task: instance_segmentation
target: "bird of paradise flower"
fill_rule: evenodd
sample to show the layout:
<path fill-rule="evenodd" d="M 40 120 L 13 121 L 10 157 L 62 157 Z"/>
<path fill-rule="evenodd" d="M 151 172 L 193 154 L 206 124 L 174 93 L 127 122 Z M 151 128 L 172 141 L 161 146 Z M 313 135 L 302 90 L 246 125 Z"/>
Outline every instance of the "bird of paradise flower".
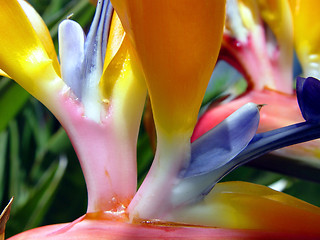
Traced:
<path fill-rule="evenodd" d="M 225 1 L 178 0 L 174 1 L 111 1 L 122 21 L 125 32 L 109 1 L 98 1 L 96 14 L 86 40 L 79 25 L 71 20 L 62 21 L 59 30 L 60 60 L 59 64 L 46 28 L 41 19 L 26 1 L 19 0 L 7 1 L 1 0 L 0 22 L 0 67 L 3 73 L 16 81 L 48 107 L 66 129 L 76 151 L 84 173 L 88 192 L 88 207 L 85 215 L 71 223 L 48 226 L 21 233 L 11 239 L 66 239 L 70 238 L 91 239 L 139 239 L 143 237 L 154 239 L 176 238 L 182 235 L 190 239 L 234 239 L 263 237 L 276 238 L 314 237 L 320 234 L 317 226 L 320 219 L 320 209 L 302 201 L 259 185 L 239 182 L 217 183 L 224 175 L 242 163 L 271 150 L 291 144 L 312 139 L 320 136 L 319 115 L 313 114 L 304 122 L 271 132 L 256 135 L 259 119 L 259 110 L 261 106 L 251 103 L 244 106 L 211 131 L 191 144 L 190 140 L 204 93 L 219 52 L 224 21 Z M 136 193 L 136 141 L 147 88 L 150 95 L 157 132 L 157 150 L 153 164 L 141 187 Z M 319 90 L 319 86 L 311 79 L 301 79 L 300 99 L 304 113 L 314 112 L 314 107 L 308 105 L 309 97 L 317 94 L 306 94 L 312 86 Z"/>
<path fill-rule="evenodd" d="M 303 120 L 296 98 L 292 73 L 293 69 L 293 60 L 294 46 L 302 67 L 304 76 L 318 77 L 319 71 L 317 60 L 316 39 L 318 35 L 316 27 L 312 28 L 312 32 L 304 34 L 307 25 L 314 21 L 316 13 L 311 14 L 311 9 L 316 3 L 312 1 L 289 1 L 285 0 L 275 1 L 257 1 L 227 0 L 227 17 L 222 46 L 218 59 L 226 61 L 242 73 L 248 85 L 246 90 L 239 96 L 217 104 L 203 114 L 197 124 L 192 139 L 196 139 L 220 122 L 231 113 L 247 102 L 253 102 L 267 104 L 262 110 L 258 132 L 264 132 L 299 122 Z M 276 150 L 274 154 L 297 160 L 315 166 L 319 166 L 319 139 L 305 143 Z"/>

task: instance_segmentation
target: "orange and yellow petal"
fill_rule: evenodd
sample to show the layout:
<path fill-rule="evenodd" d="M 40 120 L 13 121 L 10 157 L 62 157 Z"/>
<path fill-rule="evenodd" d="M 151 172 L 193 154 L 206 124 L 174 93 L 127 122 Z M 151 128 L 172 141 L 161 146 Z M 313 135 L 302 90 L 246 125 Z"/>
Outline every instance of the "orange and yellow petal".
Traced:
<path fill-rule="evenodd" d="M 292 33 L 288 33 L 288 31 L 292 31 L 292 26 L 291 17 L 290 6 L 287 0 L 259 0 L 259 6 L 261 15 L 263 19 L 268 25 L 272 30 L 272 31 L 276 36 L 276 38 L 282 40 L 286 39 L 291 42 Z"/>
<path fill-rule="evenodd" d="M 10 76 L 4 72 L 4 71 L 0 69 L 0 76 L 1 76 L 5 77 L 10 78 Z"/>
<path fill-rule="evenodd" d="M 104 63 L 104 70 L 106 69 L 114 56 L 115 56 L 119 49 L 123 40 L 125 33 L 123 27 L 119 18 L 115 11 L 114 12 L 111 23 L 109 36 L 107 46 Z"/>
<path fill-rule="evenodd" d="M 259 0 L 259 6 L 262 18 L 268 25 L 272 31 L 275 36 L 277 43 L 276 47 L 280 48 L 279 59 L 279 65 L 280 69 L 284 69 L 283 72 L 287 69 L 292 69 L 293 49 L 293 21 L 290 6 L 288 0 Z M 283 79 L 274 79 L 274 85 L 279 89 L 284 90 L 284 92 L 290 93 L 292 88 L 292 78 L 291 74 L 289 75 L 283 75 Z M 272 60 L 274 56 L 270 56 Z M 285 85 L 282 83 L 285 82 Z"/>
<path fill-rule="evenodd" d="M 244 26 L 251 31 L 254 29 L 259 22 L 260 18 L 258 9 L 257 2 L 253 0 L 239 0 L 238 5 L 239 3 L 239 10 Z"/>
<path fill-rule="evenodd" d="M 203 201 L 193 206 L 189 206 L 185 209 L 176 211 L 170 220 L 172 220 L 194 224 L 216 227 L 244 229 L 254 229 L 274 231 L 305 233 L 320 233 L 319 227 L 320 221 L 320 208 L 288 195 L 271 189 L 267 187 L 255 184 L 243 182 L 226 182 L 217 184 L 209 194 L 205 198 Z"/>
<path fill-rule="evenodd" d="M 303 67 L 304 75 L 309 76 L 319 77 L 320 61 L 320 30 L 319 13 L 318 9 L 319 5 L 319 1 L 313 0 L 304 1 L 302 0 L 297 0 L 293 1 L 290 1 L 293 14 L 294 24 L 294 38 L 296 51 L 299 59 Z"/>
<path fill-rule="evenodd" d="M 46 87 L 52 90 L 56 87 L 61 88 L 62 84 L 54 69 L 52 59 L 48 56 L 47 52 L 20 4 L 15 0 L 9 1 L 5 0 L 1 0 L 0 19 L 0 68 L 34 96 L 45 102 L 47 92 L 43 91 Z"/>
<path fill-rule="evenodd" d="M 29 3 L 24 0 L 19 0 L 19 2 L 24 11 L 33 27 L 49 57 L 53 62 L 53 64 L 54 68 L 58 75 L 60 75 L 60 68 L 57 56 L 53 42 L 49 31 L 46 25 L 41 17 Z"/>
<path fill-rule="evenodd" d="M 126 36 L 118 15 L 114 12 L 111 24 L 104 64 L 104 70 L 99 85 L 103 100 L 107 105 L 111 100 L 115 107 L 123 108 L 119 113 L 126 113 L 125 119 L 118 118 L 118 121 L 128 122 L 127 119 L 140 119 L 137 109 L 140 109 L 145 100 L 146 92 L 146 88 L 142 71 L 140 66 L 134 54 L 134 50 L 127 36 Z M 138 124 L 136 123 L 132 125 Z"/>
<path fill-rule="evenodd" d="M 200 105 L 219 52 L 225 15 L 225 1 L 220 0 L 204 1 L 193 0 L 155 1 L 141 0 L 137 1 L 125 0 L 116 0 L 112 2 L 122 22 L 127 33 L 132 41 L 142 65 L 145 75 L 154 113 L 155 122 L 158 126 L 168 132 L 191 132 L 194 126 Z"/>

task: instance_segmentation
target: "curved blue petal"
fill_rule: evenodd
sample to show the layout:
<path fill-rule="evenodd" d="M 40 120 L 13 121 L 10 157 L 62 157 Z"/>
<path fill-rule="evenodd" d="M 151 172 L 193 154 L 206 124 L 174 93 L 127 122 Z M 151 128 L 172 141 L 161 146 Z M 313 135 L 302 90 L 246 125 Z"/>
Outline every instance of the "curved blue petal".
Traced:
<path fill-rule="evenodd" d="M 232 159 L 222 166 L 204 174 L 186 178 L 179 179 L 173 189 L 171 197 L 171 202 L 174 208 L 182 205 L 189 204 L 200 200 L 209 193 L 216 183 L 222 179 L 223 177 L 236 168 L 264 154 L 277 149 L 294 144 L 304 142 L 318 138 L 320 138 L 320 124 L 308 122 L 304 122 L 267 132 L 257 134 L 251 141 L 245 149 Z"/>
<path fill-rule="evenodd" d="M 262 155 L 277 149 L 291 145 L 300 143 L 320 138 L 320 123 L 302 122 L 285 127 L 263 133 L 260 133 L 255 136 L 246 148 L 233 159 L 233 161 L 238 163 L 233 167 L 235 168 L 241 165 Z"/>
<path fill-rule="evenodd" d="M 189 166 L 179 174 L 184 178 L 205 174 L 223 166 L 245 148 L 254 136 L 258 127 L 259 121 L 259 105 L 248 103 L 232 114 L 221 123 L 191 144 L 191 158 Z"/>
<path fill-rule="evenodd" d="M 84 97 L 93 95 L 96 96 L 98 91 L 97 88 L 103 71 L 103 67 L 109 33 L 110 24 L 113 12 L 113 8 L 109 0 L 102 1 L 98 1 L 95 15 L 86 40 L 82 29 L 80 25 L 74 21 L 70 20 L 64 20 L 59 26 L 59 52 L 61 64 L 62 78 L 71 89 L 76 96 L 82 100 Z"/>
<path fill-rule="evenodd" d="M 244 150 L 255 135 L 259 122 L 259 112 L 260 106 L 252 103 L 248 103 L 229 116 L 228 118 L 204 135 L 191 144 L 191 158 L 190 163 L 187 168 L 183 169 L 180 173 L 180 177 L 177 181 L 176 185 L 173 187 L 170 200 L 173 206 L 175 207 L 191 203 L 203 198 L 222 177 L 231 169 L 233 169 L 233 165 L 237 165 L 233 161 L 234 157 Z"/>
<path fill-rule="evenodd" d="M 84 42 L 85 36 L 81 26 L 77 22 L 70 20 L 63 20 L 59 26 L 59 51 L 61 70 L 62 78 L 66 84 L 70 87 L 74 94 L 79 98 L 81 97 L 81 72 L 82 66 L 84 59 Z"/>
<path fill-rule="evenodd" d="M 85 75 L 89 75 L 93 71 L 99 71 L 101 77 L 102 73 L 103 67 L 106 50 L 110 27 L 113 12 L 113 8 L 109 0 L 104 0 L 102 1 L 98 1 L 94 18 L 89 30 L 85 44 Z M 95 81 L 99 82 L 100 78 Z M 86 84 L 91 84 L 90 82 Z"/>
<path fill-rule="evenodd" d="M 320 122 L 320 82 L 318 79 L 311 77 L 306 78 L 298 77 L 297 80 L 296 88 L 298 101 L 302 114 L 305 120 L 312 122 Z"/>

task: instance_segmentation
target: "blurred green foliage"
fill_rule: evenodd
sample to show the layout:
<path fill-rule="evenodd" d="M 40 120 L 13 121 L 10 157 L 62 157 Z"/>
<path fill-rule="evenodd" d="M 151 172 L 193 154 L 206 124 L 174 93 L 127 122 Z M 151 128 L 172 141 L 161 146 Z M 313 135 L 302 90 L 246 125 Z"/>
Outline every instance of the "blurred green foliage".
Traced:
<path fill-rule="evenodd" d="M 25 230 L 42 225 L 72 221 L 85 213 L 87 200 L 85 184 L 78 160 L 67 135 L 58 122 L 44 106 L 32 97 L 13 81 L 2 77 L 0 81 L 0 186 L 0 206 L 2 210 L 11 197 L 15 198 L 6 232 L 8 237 Z M 223 181 L 240 180 L 269 185 L 280 182 L 284 191 L 319 206 L 320 188 L 318 183 L 308 181 L 261 169 L 245 166 L 237 169 L 227 176 Z M 43 17 L 49 28 L 57 48 L 57 29 L 60 22 L 72 14 L 72 18 L 81 24 L 87 30 L 95 9 L 87 0 L 31 0 L 29 1 Z M 229 74 L 225 76 L 220 74 L 218 80 L 210 84 L 203 103 L 204 108 L 213 101 L 235 92 L 239 94 L 245 86 L 242 81 L 235 81 L 227 71 L 222 71 Z M 150 166 L 153 155 L 148 135 L 142 125 L 139 136 L 138 147 L 138 182 L 141 183 Z M 232 81 L 226 81 L 226 79 L 233 79 Z"/>

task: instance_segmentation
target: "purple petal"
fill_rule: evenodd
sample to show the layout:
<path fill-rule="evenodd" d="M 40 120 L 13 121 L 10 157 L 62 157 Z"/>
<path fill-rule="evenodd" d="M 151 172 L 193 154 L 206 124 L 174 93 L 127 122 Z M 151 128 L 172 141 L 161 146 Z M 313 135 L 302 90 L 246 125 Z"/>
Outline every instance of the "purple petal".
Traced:
<path fill-rule="evenodd" d="M 70 20 L 64 20 L 59 26 L 59 53 L 60 57 L 62 78 L 65 82 L 71 89 L 76 96 L 80 98 L 81 96 L 81 79 L 82 65 L 84 58 L 84 34 L 82 29 L 80 25 L 74 21 Z"/>
<path fill-rule="evenodd" d="M 102 74 L 103 67 L 107 44 L 113 11 L 113 8 L 109 0 L 105 0 L 103 1 L 98 1 L 94 18 L 89 30 L 85 44 L 85 63 L 86 61 L 85 70 L 85 76 L 90 75 L 93 70 L 97 71 L 100 73 L 97 75 L 101 76 Z M 100 77 L 96 79 L 94 84 L 99 83 Z M 93 84 L 89 82 L 84 85 Z"/>
<path fill-rule="evenodd" d="M 252 103 L 248 103 L 232 114 L 230 116 L 217 126 L 192 143 L 191 156 L 190 165 L 180 174 L 185 178 L 205 174 L 223 166 L 244 149 L 255 135 L 259 122 L 259 106 Z"/>
<path fill-rule="evenodd" d="M 306 78 L 298 77 L 296 86 L 298 102 L 303 116 L 306 121 L 315 122 L 319 123 L 320 121 L 320 82 L 318 79 L 311 77 Z"/>
<path fill-rule="evenodd" d="M 238 162 L 233 160 L 239 153 L 243 151 L 255 135 L 259 122 L 259 106 L 252 103 L 248 103 L 229 116 L 228 118 L 204 135 L 192 143 L 191 156 L 191 160 L 189 166 L 179 175 L 181 175 L 176 184 L 173 188 L 171 198 L 171 202 L 174 208 L 175 207 L 195 202 L 203 198 L 222 177 L 236 166 Z"/>

